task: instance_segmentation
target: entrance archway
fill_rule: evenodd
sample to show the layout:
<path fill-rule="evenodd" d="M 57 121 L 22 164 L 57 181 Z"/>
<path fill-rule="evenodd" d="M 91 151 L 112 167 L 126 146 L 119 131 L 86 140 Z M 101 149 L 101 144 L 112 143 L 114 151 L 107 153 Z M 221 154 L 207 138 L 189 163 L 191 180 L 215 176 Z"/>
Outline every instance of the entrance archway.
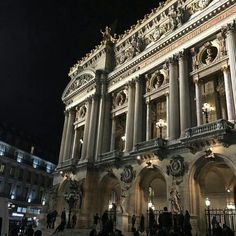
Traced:
<path fill-rule="evenodd" d="M 191 214 L 198 216 L 199 228 L 200 232 L 206 232 L 206 226 L 208 229 L 213 226 L 211 226 L 211 221 L 213 216 L 217 216 L 217 221 L 222 224 L 225 223 L 226 218 L 223 214 L 225 209 L 230 208 L 233 204 L 235 207 L 235 194 L 234 187 L 236 183 L 235 167 L 233 163 L 228 158 L 215 154 L 215 158 L 210 158 L 200 157 L 195 163 L 190 172 L 189 179 L 189 185 L 191 198 Z M 206 202 L 211 205 L 208 207 L 206 206 Z M 218 209 L 219 214 L 214 210 Z M 209 200 L 208 202 L 205 200 Z"/>
<path fill-rule="evenodd" d="M 135 186 L 135 204 L 133 209 L 132 210 L 131 206 L 129 211 L 131 214 L 135 214 L 139 216 L 143 214 L 146 215 L 146 213 L 149 207 L 151 207 L 156 210 L 157 210 L 163 209 L 164 206 L 168 206 L 167 193 L 167 186 L 166 181 L 164 175 L 160 169 L 158 168 L 144 168 L 140 173 L 137 179 Z"/>

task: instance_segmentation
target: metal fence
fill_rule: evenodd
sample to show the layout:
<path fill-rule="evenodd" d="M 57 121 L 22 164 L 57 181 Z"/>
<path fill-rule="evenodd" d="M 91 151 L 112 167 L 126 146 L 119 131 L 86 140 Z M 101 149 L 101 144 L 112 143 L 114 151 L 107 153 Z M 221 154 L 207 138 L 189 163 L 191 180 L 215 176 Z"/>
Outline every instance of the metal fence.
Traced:
<path fill-rule="evenodd" d="M 235 236 L 236 236 L 236 210 L 234 209 L 213 209 L 207 208 L 206 210 L 205 208 L 206 224 L 207 233 L 211 235 L 213 232 L 213 227 L 212 220 L 214 216 L 216 220 L 219 223 L 221 227 L 225 224 L 233 231 Z"/>

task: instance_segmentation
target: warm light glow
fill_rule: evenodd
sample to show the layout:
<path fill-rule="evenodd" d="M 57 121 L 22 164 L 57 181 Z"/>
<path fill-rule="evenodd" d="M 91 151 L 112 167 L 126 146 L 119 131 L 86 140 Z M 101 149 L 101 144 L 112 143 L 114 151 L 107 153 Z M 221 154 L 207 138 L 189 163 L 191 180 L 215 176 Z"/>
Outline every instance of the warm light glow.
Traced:
<path fill-rule="evenodd" d="M 44 199 L 42 202 L 43 207 L 45 205 L 46 201 Z"/>
<path fill-rule="evenodd" d="M 148 204 L 148 208 L 152 208 L 153 205 L 150 199 L 150 202 Z"/>
<path fill-rule="evenodd" d="M 228 203 L 227 204 L 227 208 L 230 209 L 235 210 L 235 204 L 232 202 Z"/>
<path fill-rule="evenodd" d="M 110 211 L 112 208 L 112 203 L 111 204 L 110 202 L 108 207 Z"/>
<path fill-rule="evenodd" d="M 141 160 L 141 157 L 139 156 L 137 156 L 137 160 Z"/>
<path fill-rule="evenodd" d="M 156 124 L 157 129 L 158 128 L 162 128 L 167 126 L 167 124 L 163 119 L 159 119 L 158 123 L 157 121 Z"/>
<path fill-rule="evenodd" d="M 227 189 L 227 192 L 230 193 L 231 192 L 230 189 Z"/>
<path fill-rule="evenodd" d="M 83 143 L 83 139 L 81 139 L 79 140 L 82 145 Z"/>
<path fill-rule="evenodd" d="M 209 199 L 210 198 L 206 198 L 205 200 L 205 204 L 208 208 L 209 207 L 211 203 Z"/>
<path fill-rule="evenodd" d="M 60 171 L 60 174 L 63 175 L 63 171 Z"/>
<path fill-rule="evenodd" d="M 205 111 L 208 112 L 213 111 L 216 109 L 208 103 L 204 103 L 202 108 L 204 112 Z"/>
<path fill-rule="evenodd" d="M 28 198 L 28 203 L 31 203 L 31 198 Z"/>
<path fill-rule="evenodd" d="M 125 135 L 121 137 L 122 141 L 126 141 L 126 135 Z"/>

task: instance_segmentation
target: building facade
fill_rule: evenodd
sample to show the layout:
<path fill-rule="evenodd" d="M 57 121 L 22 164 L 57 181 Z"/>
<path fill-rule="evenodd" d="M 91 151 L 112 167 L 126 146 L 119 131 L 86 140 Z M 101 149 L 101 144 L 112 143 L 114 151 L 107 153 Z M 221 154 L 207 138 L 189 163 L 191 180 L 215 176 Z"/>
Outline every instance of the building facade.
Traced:
<path fill-rule="evenodd" d="M 173 214 L 178 214 L 183 210 L 189 210 L 194 231 L 204 235 L 214 213 L 219 222 L 223 223 L 222 217 L 227 218 L 226 223 L 235 230 L 235 226 L 230 217 L 235 217 L 236 185 L 236 143 L 235 139 L 236 81 L 236 5 L 234 0 L 198 0 L 180 1 L 172 0 L 160 4 L 119 37 L 113 37 L 109 26 L 104 30 L 102 43 L 71 68 L 69 75 L 71 79 L 62 96 L 65 107 L 65 119 L 58 165 L 54 177 L 54 196 L 52 204 L 60 212 L 67 204 L 63 196 L 71 189 L 70 183 L 77 182 L 78 191 L 76 197 L 77 205 L 73 208 L 79 216 L 78 227 L 90 227 L 95 213 L 101 214 L 107 209 L 111 208 L 112 203 L 116 204 L 117 220 L 116 225 L 126 232 L 130 229 L 130 219 L 133 214 L 139 216 L 151 207 L 157 212 L 165 206 L 169 207 Z M 232 212 L 225 217 L 224 213 L 215 214 L 213 209 L 218 209 Z"/>
<path fill-rule="evenodd" d="M 2 141 L 0 141 L 0 201 L 1 209 L 0 213 L 1 223 L 1 235 L 8 235 L 8 226 L 15 223 L 21 222 L 23 217 L 26 217 L 30 223 L 34 222 L 36 223 L 42 216 L 43 207 L 48 203 L 48 191 L 52 186 L 53 176 L 52 174 L 56 165 L 48 161 L 44 160 L 33 154 L 34 150 L 34 147 L 31 148 L 31 152 L 27 152 L 13 146 Z M 1 128 L 0 131 L 4 131 Z"/>

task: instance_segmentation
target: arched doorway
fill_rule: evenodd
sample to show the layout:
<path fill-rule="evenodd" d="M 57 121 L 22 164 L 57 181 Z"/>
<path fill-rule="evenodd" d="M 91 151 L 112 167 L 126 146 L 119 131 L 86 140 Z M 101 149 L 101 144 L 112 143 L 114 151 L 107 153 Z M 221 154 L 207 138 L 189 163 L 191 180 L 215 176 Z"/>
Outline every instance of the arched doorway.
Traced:
<path fill-rule="evenodd" d="M 228 159 L 219 155 L 215 154 L 214 158 L 210 158 L 200 157 L 195 163 L 190 173 L 189 184 L 191 198 L 191 214 L 198 216 L 198 223 L 199 230 L 203 233 L 207 231 L 212 230 L 212 226 L 211 222 L 213 217 L 216 217 L 221 226 L 225 223 L 227 224 L 236 230 L 236 225 L 231 223 L 232 219 L 236 221 L 236 216 L 228 216 L 233 212 L 228 210 L 232 207 L 235 207 L 235 196 L 234 187 L 236 183 L 235 167 L 233 163 Z"/>
<path fill-rule="evenodd" d="M 168 206 L 167 193 L 167 186 L 165 177 L 161 170 L 158 167 L 150 168 L 147 167 L 142 170 L 137 178 L 134 188 L 134 192 L 135 200 L 133 204 L 130 201 L 129 207 L 129 211 L 130 215 L 134 214 L 137 216 L 141 216 L 142 214 L 146 216 L 148 208 L 152 207 L 156 212 L 163 209 L 163 207 Z"/>

